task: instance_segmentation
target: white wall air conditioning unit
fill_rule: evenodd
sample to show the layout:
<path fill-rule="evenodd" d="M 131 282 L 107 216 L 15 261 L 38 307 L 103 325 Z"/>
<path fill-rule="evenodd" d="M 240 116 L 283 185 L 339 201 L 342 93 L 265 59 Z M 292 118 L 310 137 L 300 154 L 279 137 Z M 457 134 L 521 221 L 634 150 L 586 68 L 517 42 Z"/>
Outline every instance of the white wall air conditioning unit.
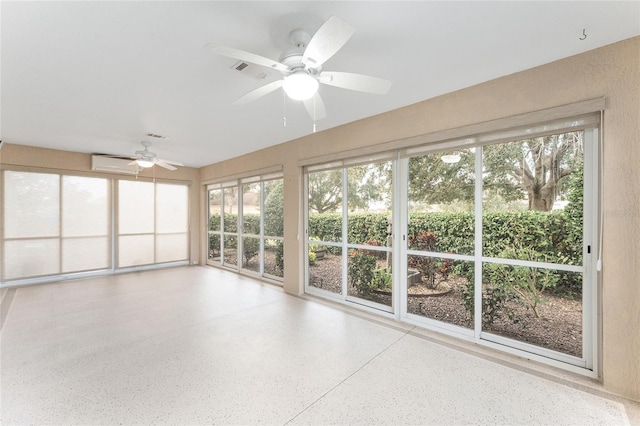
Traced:
<path fill-rule="evenodd" d="M 133 175 L 138 174 L 140 170 L 139 166 L 135 164 L 131 165 L 128 164 L 133 160 L 129 159 L 117 158 L 99 155 L 92 155 L 92 170 L 112 173 L 133 174 Z"/>

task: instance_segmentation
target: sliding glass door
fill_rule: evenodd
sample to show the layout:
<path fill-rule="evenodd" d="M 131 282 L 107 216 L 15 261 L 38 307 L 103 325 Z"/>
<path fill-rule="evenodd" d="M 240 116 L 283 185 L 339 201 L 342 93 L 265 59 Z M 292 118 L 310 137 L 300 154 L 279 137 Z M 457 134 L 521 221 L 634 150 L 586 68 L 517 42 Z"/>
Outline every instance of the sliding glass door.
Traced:
<path fill-rule="evenodd" d="M 483 337 L 499 343 L 507 339 L 517 341 L 517 346 L 531 350 L 531 346 L 582 359 L 583 348 L 584 279 L 586 272 L 584 265 L 585 237 L 584 209 L 585 197 L 584 189 L 585 163 L 585 131 L 549 135 L 483 147 L 482 166 L 484 175 L 482 213 L 482 282 L 482 325 Z M 547 354 L 544 350 L 535 349 L 538 353 Z"/>
<path fill-rule="evenodd" d="M 307 289 L 311 292 L 316 292 L 385 311 L 392 312 L 394 304 L 394 287 L 392 254 L 393 238 L 392 228 L 393 224 L 393 162 L 386 156 L 360 164 L 356 161 L 341 163 L 338 169 L 334 163 L 325 169 L 321 166 L 307 174 L 307 231 L 306 252 L 308 256 L 307 267 Z"/>
<path fill-rule="evenodd" d="M 283 181 L 280 173 L 262 175 L 216 184 L 208 185 L 207 263 L 228 268 L 237 271 L 281 281 L 284 273 L 284 238 Z"/>
<path fill-rule="evenodd" d="M 335 161 L 306 167 L 306 241 L 305 250 L 306 292 L 395 314 L 398 319 L 484 344 L 526 353 L 539 360 L 551 359 L 586 369 L 594 369 L 596 317 L 596 207 L 598 135 L 597 126 L 579 128 L 581 120 L 568 120 L 526 129 L 408 149 L 372 158 Z M 591 115 L 584 122 L 598 123 Z"/>
<path fill-rule="evenodd" d="M 453 151 L 444 151 L 411 157 L 403 163 L 407 171 L 406 206 L 407 210 L 405 232 L 406 256 L 404 260 L 406 285 L 405 301 L 407 313 L 428 319 L 432 325 L 444 325 L 473 330 L 474 299 L 468 296 L 473 295 L 475 256 L 475 215 L 474 211 L 475 175 L 475 148 Z"/>

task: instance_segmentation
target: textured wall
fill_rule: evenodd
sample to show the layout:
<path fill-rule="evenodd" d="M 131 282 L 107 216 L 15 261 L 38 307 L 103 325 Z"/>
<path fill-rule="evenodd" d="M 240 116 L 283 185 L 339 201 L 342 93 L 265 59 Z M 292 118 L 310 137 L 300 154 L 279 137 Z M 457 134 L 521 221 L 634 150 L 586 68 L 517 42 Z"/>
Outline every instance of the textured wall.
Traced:
<path fill-rule="evenodd" d="M 298 256 L 301 251 L 292 249 L 300 246 L 301 188 L 299 161 L 305 159 L 511 116 L 600 97 L 607 98 L 604 125 L 604 166 L 603 175 L 604 197 L 604 264 L 602 284 L 603 379 L 606 389 L 640 401 L 640 103 L 640 36 L 631 39 L 425 101 L 383 114 L 319 133 L 201 169 L 201 177 L 206 180 L 280 164 L 284 165 L 285 181 L 285 239 L 287 247 L 285 262 L 285 290 L 294 293 L 303 292 L 303 278 Z"/>

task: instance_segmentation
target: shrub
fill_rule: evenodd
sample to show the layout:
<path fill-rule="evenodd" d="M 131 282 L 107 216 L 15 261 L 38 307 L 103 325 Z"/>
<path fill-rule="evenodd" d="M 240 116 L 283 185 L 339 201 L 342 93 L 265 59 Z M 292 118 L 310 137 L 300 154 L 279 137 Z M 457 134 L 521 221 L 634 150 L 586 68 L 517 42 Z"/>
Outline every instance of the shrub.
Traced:
<path fill-rule="evenodd" d="M 486 285 L 483 291 L 482 302 L 482 324 L 483 328 L 487 328 L 491 326 L 496 319 L 505 316 L 515 323 L 521 322 L 522 319 L 509 304 L 509 302 L 517 301 L 517 296 L 503 282 L 497 282 L 491 285 Z M 473 320 L 475 313 L 474 306 L 475 288 L 473 280 L 468 280 L 463 293 L 463 305 Z"/>
<path fill-rule="evenodd" d="M 265 183 L 265 187 L 269 184 L 273 185 L 266 198 L 264 204 L 264 234 L 267 236 L 284 236 L 283 222 L 284 198 L 284 189 L 282 180 L 275 183 L 273 181 Z"/>
<path fill-rule="evenodd" d="M 277 269 L 282 272 L 284 271 L 284 245 L 282 241 L 277 241 L 276 244 L 275 262 L 276 266 Z"/>
<path fill-rule="evenodd" d="M 414 256 L 416 255 L 408 257 L 408 266 L 419 271 L 421 273 L 423 282 L 425 282 L 428 288 L 433 289 L 437 286 L 435 280 L 437 270 L 436 261 L 433 257 L 427 256 Z M 436 246 L 437 240 L 435 233 L 428 231 L 419 230 L 417 233 L 409 235 L 409 247 L 416 250 L 427 251 L 434 251 Z"/>
<path fill-rule="evenodd" d="M 349 284 L 357 289 L 360 294 L 365 296 L 370 294 L 372 289 L 370 284 L 373 282 L 374 270 L 376 267 L 376 257 L 367 254 L 360 250 L 355 250 L 349 253 L 348 266 L 348 274 Z"/>
<path fill-rule="evenodd" d="M 539 318 L 538 305 L 546 301 L 543 297 L 544 292 L 549 289 L 553 288 L 557 285 L 558 277 L 556 271 L 541 268 L 498 264 L 486 264 L 486 282 L 494 287 L 499 286 L 504 288 L 509 292 L 515 294 L 518 302 L 522 304 L 528 309 L 532 309 L 536 318 Z M 505 251 L 501 257 L 505 257 L 523 260 L 533 260 L 534 252 L 528 248 L 519 248 Z"/>
<path fill-rule="evenodd" d="M 249 234 L 258 235 L 260 234 L 260 214 L 244 214 L 242 218 L 243 222 L 243 230 L 245 234 Z"/>
<path fill-rule="evenodd" d="M 254 257 L 258 254 L 260 247 L 260 240 L 257 238 L 243 238 L 243 256 L 246 264 Z"/>
<path fill-rule="evenodd" d="M 392 283 L 393 281 L 391 271 L 385 268 L 373 269 L 373 275 L 372 280 L 370 284 L 371 290 L 377 290 L 390 292 L 392 289 Z"/>

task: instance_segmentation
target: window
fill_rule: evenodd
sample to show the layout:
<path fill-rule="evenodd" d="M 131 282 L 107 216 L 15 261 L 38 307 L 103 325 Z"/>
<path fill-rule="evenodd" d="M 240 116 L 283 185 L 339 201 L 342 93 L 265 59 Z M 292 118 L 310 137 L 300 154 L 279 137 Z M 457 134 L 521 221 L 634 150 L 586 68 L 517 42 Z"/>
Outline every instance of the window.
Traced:
<path fill-rule="evenodd" d="M 119 268 L 136 267 L 150 264 L 187 261 L 189 256 L 188 185 L 124 180 L 115 180 L 117 192 L 112 194 L 114 180 L 105 178 L 5 170 L 2 172 L 3 200 L 3 228 L 0 280 L 7 281 L 37 282 L 63 275 L 85 273 L 103 273 Z M 117 206 L 116 215 L 112 219 L 112 207 Z M 117 230 L 114 241 L 114 225 Z"/>
<path fill-rule="evenodd" d="M 57 174 L 14 171 L 3 171 L 4 185 L 4 231 L 2 281 L 69 273 L 111 268 L 110 249 L 110 180 L 102 178 L 63 176 Z"/>
<path fill-rule="evenodd" d="M 273 173 L 208 185 L 208 263 L 281 281 L 283 276 L 284 268 L 283 181 L 281 173 Z"/>
<path fill-rule="evenodd" d="M 122 180 L 118 182 L 118 268 L 188 260 L 188 187 L 184 185 Z"/>

